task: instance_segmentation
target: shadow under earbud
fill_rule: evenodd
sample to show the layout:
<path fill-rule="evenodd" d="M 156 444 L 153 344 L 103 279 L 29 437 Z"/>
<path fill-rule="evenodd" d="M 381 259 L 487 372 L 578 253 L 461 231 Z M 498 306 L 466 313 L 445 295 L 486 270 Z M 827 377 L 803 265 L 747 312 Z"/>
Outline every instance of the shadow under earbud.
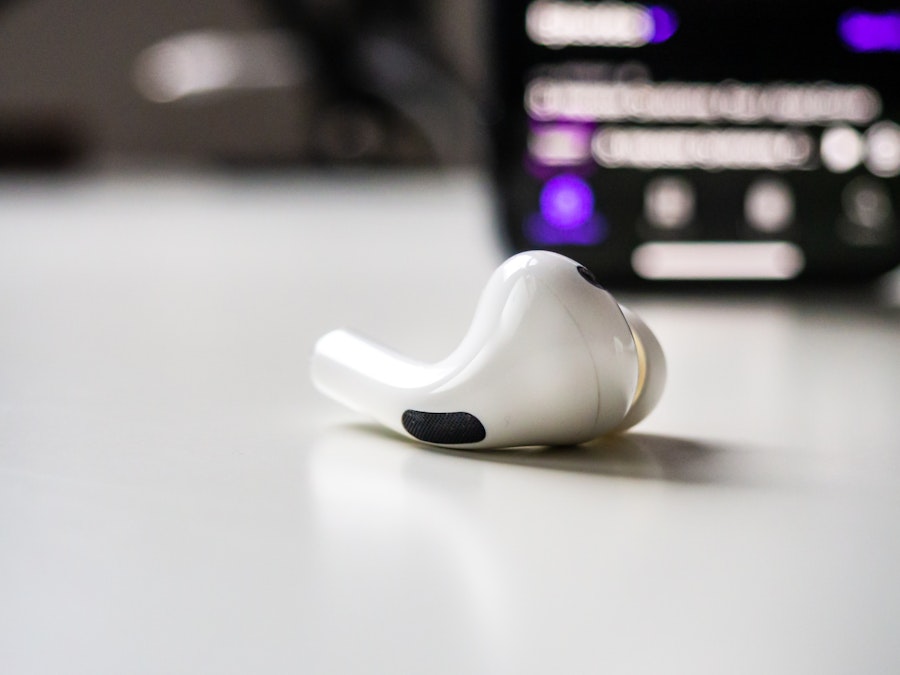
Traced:
<path fill-rule="evenodd" d="M 626 434 L 604 437 L 579 446 L 547 447 L 486 451 L 463 451 L 429 447 L 429 450 L 467 456 L 477 460 L 505 463 L 554 470 L 631 478 L 691 483 L 735 482 L 715 467 L 721 466 L 726 450 L 713 445 L 675 437 L 643 434 Z"/>
<path fill-rule="evenodd" d="M 363 423 L 354 425 L 361 432 L 416 445 L 425 451 L 480 461 L 518 465 L 542 469 L 627 478 L 666 481 L 690 484 L 759 485 L 767 482 L 751 458 L 753 454 L 719 445 L 666 435 L 631 433 L 602 437 L 588 443 L 576 446 L 515 448 L 498 450 L 465 450 L 419 444 L 381 426 Z"/>

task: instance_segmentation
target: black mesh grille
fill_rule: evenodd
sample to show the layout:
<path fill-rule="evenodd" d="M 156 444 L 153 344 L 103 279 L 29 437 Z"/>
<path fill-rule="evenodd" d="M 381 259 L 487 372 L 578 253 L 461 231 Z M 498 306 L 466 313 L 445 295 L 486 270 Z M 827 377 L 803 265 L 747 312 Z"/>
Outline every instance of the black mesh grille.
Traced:
<path fill-rule="evenodd" d="M 484 426 L 475 416 L 465 412 L 436 413 L 407 410 L 402 414 L 402 423 L 407 432 L 417 439 L 430 443 L 441 444 L 459 444 L 480 442 L 486 438 L 486 432 Z"/>

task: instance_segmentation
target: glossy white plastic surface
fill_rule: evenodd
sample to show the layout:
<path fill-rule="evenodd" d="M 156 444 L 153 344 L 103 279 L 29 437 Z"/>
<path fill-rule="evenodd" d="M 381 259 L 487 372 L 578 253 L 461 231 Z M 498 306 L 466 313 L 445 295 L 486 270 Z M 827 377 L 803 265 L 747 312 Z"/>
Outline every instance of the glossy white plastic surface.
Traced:
<path fill-rule="evenodd" d="M 529 251 L 511 257 L 495 271 L 484 290 L 468 333 L 453 354 L 434 364 L 419 363 L 344 330 L 328 333 L 315 346 L 311 369 L 313 381 L 321 391 L 353 409 L 368 413 L 387 427 L 426 442 L 457 447 L 505 447 L 529 445 L 569 445 L 587 441 L 612 430 L 628 428 L 648 414 L 660 396 L 665 379 L 665 361 L 661 348 L 644 323 L 636 318 L 634 334 L 619 305 L 607 291 L 588 281 L 579 271 L 578 262 L 548 251 Z M 435 440 L 410 433 L 402 419 L 406 410 L 434 413 L 468 413 L 484 426 L 485 438 L 479 441 Z M 648 395 L 638 392 L 638 383 L 651 382 L 654 390 Z M 637 339 L 648 347 L 638 350 L 635 332 Z M 655 372 L 647 379 L 644 369 Z"/>

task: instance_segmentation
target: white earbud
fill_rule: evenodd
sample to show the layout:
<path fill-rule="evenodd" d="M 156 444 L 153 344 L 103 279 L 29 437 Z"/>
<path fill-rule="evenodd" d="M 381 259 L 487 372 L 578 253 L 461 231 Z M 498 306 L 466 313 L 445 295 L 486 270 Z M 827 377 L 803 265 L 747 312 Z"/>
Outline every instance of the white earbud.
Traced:
<path fill-rule="evenodd" d="M 633 426 L 649 414 L 661 396 L 666 378 L 666 362 L 660 345 L 646 324 L 629 310 L 619 305 L 586 268 L 563 256 L 545 251 L 531 251 L 512 256 L 495 271 L 483 292 L 470 329 L 455 352 L 435 364 L 418 363 L 341 329 L 327 334 L 317 342 L 312 359 L 312 379 L 317 388 L 340 403 L 369 414 L 392 430 L 430 444 L 466 448 L 491 448 L 530 445 L 571 445 Z"/>

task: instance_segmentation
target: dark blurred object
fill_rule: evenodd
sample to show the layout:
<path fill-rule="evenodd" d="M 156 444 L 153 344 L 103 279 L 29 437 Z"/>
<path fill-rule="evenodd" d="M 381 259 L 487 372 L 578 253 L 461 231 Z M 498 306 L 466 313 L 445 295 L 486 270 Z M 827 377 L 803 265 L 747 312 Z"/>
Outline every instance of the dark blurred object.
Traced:
<path fill-rule="evenodd" d="M 24 116 L 7 115 L 0 118 L 0 170 L 51 171 L 66 169 L 77 166 L 84 158 L 87 151 L 81 135 L 64 116 L 47 116 L 43 119 Z"/>
<path fill-rule="evenodd" d="M 494 130 L 494 164 L 505 228 L 515 249 L 548 248 L 582 261 L 608 282 L 768 282 L 869 280 L 900 263 L 900 87 L 900 14 L 895 3 L 869 1 L 863 9 L 846 0 L 806 3 L 795 0 L 672 0 L 660 5 L 613 1 L 545 0 L 494 0 L 493 45 L 499 85 Z"/>
<path fill-rule="evenodd" d="M 345 0 L 273 0 L 264 3 L 221 0 L 182 3 L 171 0 L 18 0 L 0 5 L 0 169 L 187 164 L 213 164 L 233 166 L 279 166 L 308 163 L 425 165 L 476 161 L 481 148 L 476 97 L 483 75 L 477 44 L 479 24 L 476 0 L 417 2 Z"/>
<path fill-rule="evenodd" d="M 434 26 L 431 16 L 437 4 L 406 0 L 331 0 L 269 0 L 281 24 L 290 28 L 296 45 L 304 45 L 304 53 L 314 65 L 321 111 L 308 127 L 311 156 L 321 160 L 354 160 L 362 157 L 419 161 L 459 161 L 472 158 L 476 99 L 464 83 L 449 54 L 441 54 L 431 46 L 445 26 Z"/>

